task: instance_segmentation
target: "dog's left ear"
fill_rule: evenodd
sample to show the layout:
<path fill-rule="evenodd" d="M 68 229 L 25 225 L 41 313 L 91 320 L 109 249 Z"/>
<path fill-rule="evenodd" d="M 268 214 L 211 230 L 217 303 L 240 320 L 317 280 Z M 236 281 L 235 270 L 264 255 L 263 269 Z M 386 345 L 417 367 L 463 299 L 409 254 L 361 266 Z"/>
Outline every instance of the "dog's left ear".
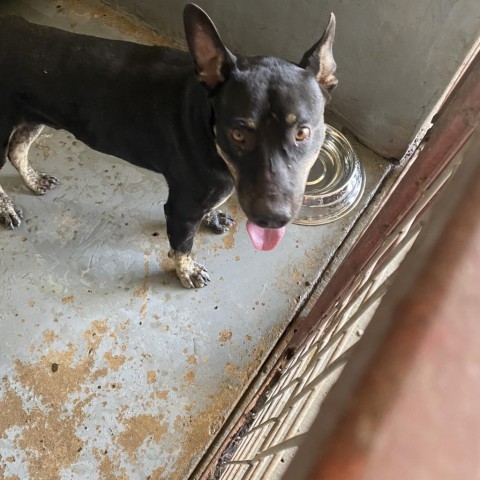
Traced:
<path fill-rule="evenodd" d="M 196 73 L 200 82 L 210 89 L 212 89 L 229 78 L 231 70 L 235 67 L 236 58 L 223 44 L 215 26 L 206 13 L 199 6 L 192 4 L 187 4 L 184 9 L 184 24 L 187 43 L 191 55 L 194 61 Z"/>
<path fill-rule="evenodd" d="M 331 13 L 329 22 L 321 39 L 306 52 L 299 64 L 299 66 L 311 71 L 316 77 L 318 82 L 323 89 L 330 93 L 337 85 L 339 80 L 335 77 L 336 65 L 332 51 L 335 33 L 336 22 L 335 15 Z"/>

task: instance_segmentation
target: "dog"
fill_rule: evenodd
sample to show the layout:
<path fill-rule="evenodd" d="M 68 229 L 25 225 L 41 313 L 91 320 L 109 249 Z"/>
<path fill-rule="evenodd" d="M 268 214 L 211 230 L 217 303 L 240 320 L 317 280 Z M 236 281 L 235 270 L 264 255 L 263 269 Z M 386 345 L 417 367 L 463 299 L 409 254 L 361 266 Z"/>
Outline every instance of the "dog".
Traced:
<path fill-rule="evenodd" d="M 76 34 L 30 23 L 18 17 L 0 17 L 0 169 L 9 159 L 29 189 L 41 196 L 60 182 L 53 176 L 36 170 L 29 163 L 27 150 L 45 126 L 68 131 L 91 148 L 164 175 L 169 188 L 168 200 L 164 206 L 171 257 L 182 285 L 187 288 L 201 288 L 210 281 L 205 267 L 194 261 L 191 255 L 195 235 L 202 222 L 218 233 L 228 231 L 234 220 L 217 209 L 236 189 L 240 205 L 247 217 L 246 227 L 255 248 L 270 251 L 279 243 L 287 224 L 294 219 L 301 205 L 308 174 L 320 151 L 325 136 L 324 107 L 337 83 L 332 49 L 335 33 L 335 18 L 332 13 L 323 36 L 303 56 L 298 64 L 269 56 L 248 57 L 233 53 L 223 44 L 215 26 L 206 13 L 193 3 L 184 7 L 184 23 L 188 52 L 160 46 L 149 46 Z M 11 228 L 21 225 L 22 213 L 0 186 L 0 222 Z"/>

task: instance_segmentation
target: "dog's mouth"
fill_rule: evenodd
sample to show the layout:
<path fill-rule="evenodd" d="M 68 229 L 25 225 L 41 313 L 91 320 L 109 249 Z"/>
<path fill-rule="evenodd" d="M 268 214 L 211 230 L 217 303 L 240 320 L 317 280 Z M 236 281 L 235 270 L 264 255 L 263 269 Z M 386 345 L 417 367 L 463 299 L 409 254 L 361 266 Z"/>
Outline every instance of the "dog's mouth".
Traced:
<path fill-rule="evenodd" d="M 248 220 L 246 224 L 246 228 L 252 242 L 254 246 L 257 250 L 264 251 L 269 251 L 274 249 L 278 245 L 282 238 L 285 232 L 285 227 L 275 228 L 263 228 Z"/>

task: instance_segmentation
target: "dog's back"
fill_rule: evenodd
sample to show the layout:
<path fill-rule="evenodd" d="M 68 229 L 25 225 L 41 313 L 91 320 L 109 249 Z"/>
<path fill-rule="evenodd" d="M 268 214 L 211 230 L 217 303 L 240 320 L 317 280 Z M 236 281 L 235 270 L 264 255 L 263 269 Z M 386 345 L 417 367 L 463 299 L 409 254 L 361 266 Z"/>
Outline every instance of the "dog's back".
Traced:
<path fill-rule="evenodd" d="M 48 125 L 57 129 L 67 130 L 96 150 L 115 155 L 138 164 L 138 159 L 147 152 L 130 151 L 134 145 L 141 145 L 141 136 L 145 134 L 146 119 L 151 115 L 153 121 L 157 110 L 166 121 L 174 112 L 170 106 L 172 98 L 181 98 L 180 89 L 185 88 L 185 78 L 192 75 L 192 62 L 188 53 L 165 47 L 147 46 L 125 41 L 112 40 L 76 34 L 53 28 L 32 24 L 19 17 L 0 17 L 0 110 L 2 114 L 1 122 L 9 132 L 13 126 L 24 121 Z M 122 122 L 128 130 L 128 137 L 122 129 Z M 113 137 L 118 137 L 114 143 L 109 140 Z M 136 136 L 140 141 L 132 141 Z"/>
<path fill-rule="evenodd" d="M 127 41 L 113 40 L 70 32 L 55 28 L 31 23 L 20 17 L 14 16 L 0 17 L 0 69 L 5 74 L 0 76 L 0 85 L 5 86 L 10 77 L 10 85 L 19 79 L 18 74 L 24 73 L 22 80 L 36 82 L 44 80 L 46 84 L 55 80 L 55 75 L 60 69 L 62 74 L 79 75 L 79 82 L 89 79 L 88 73 L 98 81 L 117 79 L 119 75 L 130 77 L 147 75 L 167 77 L 176 69 L 191 68 L 191 59 L 188 53 L 166 47 L 143 45 Z"/>

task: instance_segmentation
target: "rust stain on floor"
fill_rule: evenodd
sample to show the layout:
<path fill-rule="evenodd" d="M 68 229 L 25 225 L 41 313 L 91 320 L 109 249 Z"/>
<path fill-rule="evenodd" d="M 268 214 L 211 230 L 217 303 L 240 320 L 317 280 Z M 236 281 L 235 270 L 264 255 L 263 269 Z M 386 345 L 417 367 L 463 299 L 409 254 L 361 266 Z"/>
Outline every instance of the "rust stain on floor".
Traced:
<path fill-rule="evenodd" d="M 222 345 L 231 340 L 233 335 L 231 331 L 226 329 L 225 329 L 220 332 L 219 333 L 219 343 Z"/>
<path fill-rule="evenodd" d="M 72 464 L 78 459 L 83 443 L 75 434 L 77 422 L 81 421 L 81 412 L 69 418 L 64 418 L 65 413 L 61 405 L 51 403 L 49 413 L 44 413 L 37 408 L 25 416 L 24 420 L 29 426 L 18 442 L 18 447 L 24 451 L 26 455 L 30 477 L 39 480 L 52 480 L 58 478 L 62 469 Z"/>
<path fill-rule="evenodd" d="M 113 355 L 111 352 L 107 352 L 104 354 L 104 358 L 108 364 L 109 368 L 114 371 L 118 371 L 120 367 L 124 364 L 126 360 L 126 356 L 122 354 L 117 355 Z"/>
<path fill-rule="evenodd" d="M 43 343 L 46 347 L 50 347 L 56 340 L 59 340 L 59 336 L 52 330 L 46 330 L 43 334 L 44 341 Z"/>
<path fill-rule="evenodd" d="M 153 472 L 152 473 L 147 479 L 148 480 L 162 480 L 166 478 L 165 476 L 164 478 L 165 469 L 164 467 L 160 467 Z"/>
<path fill-rule="evenodd" d="M 124 418 L 121 413 L 118 419 L 126 428 L 117 439 L 119 443 L 128 454 L 131 460 L 137 460 L 137 450 L 147 439 L 151 439 L 154 443 L 159 443 L 163 435 L 167 432 L 168 428 L 163 415 L 156 415 L 158 416 L 143 414 L 128 418 Z"/>
<path fill-rule="evenodd" d="M 192 369 L 188 369 L 184 375 L 183 379 L 186 385 L 192 385 L 196 378 L 196 374 L 195 370 Z"/>
<path fill-rule="evenodd" d="M 101 476 L 102 480 L 131 480 L 128 476 L 123 468 L 119 466 L 119 459 L 117 455 L 114 462 L 112 461 L 107 451 L 101 452 L 97 449 L 94 451 L 94 455 L 99 465 L 98 472 Z"/>
<path fill-rule="evenodd" d="M 37 361 L 30 363 L 15 360 L 15 374 L 12 378 L 4 377 L 1 384 L 3 395 L 0 399 L 0 439 L 4 437 L 10 429 L 15 428 L 19 431 L 14 443 L 19 452 L 24 452 L 30 478 L 37 480 L 56 480 L 61 478 L 62 470 L 76 463 L 85 444 L 78 436 L 78 431 L 85 422 L 85 409 L 97 395 L 95 382 L 118 370 L 126 361 L 125 356 L 106 352 L 103 356 L 109 367 L 95 368 L 95 360 L 98 356 L 97 351 L 103 339 L 109 331 L 107 320 L 93 321 L 83 335 L 87 353 L 78 356 L 77 348 L 70 344 L 63 350 L 49 351 L 49 346 L 58 337 L 51 331 L 43 332 L 44 342 L 32 351 L 47 351 Z M 126 428 L 112 441 L 122 447 L 124 452 L 132 459 L 136 458 L 136 450 L 148 439 L 157 443 L 168 429 L 162 415 L 143 414 L 129 417 L 122 411 L 117 420 Z M 98 453 L 99 472 L 106 474 L 104 478 L 121 479 L 128 477 L 122 473 L 119 455 L 107 456 L 107 452 Z M 34 401 L 33 406 L 25 406 L 25 390 L 26 398 Z M 165 399 L 168 392 L 162 391 L 157 398 Z M 118 384 L 110 387 L 118 389 L 122 386 Z M 24 393 L 18 391 L 19 386 Z"/>
<path fill-rule="evenodd" d="M 5 467 L 4 469 L 0 464 L 0 478 L 1 478 L 5 480 L 12 480 L 15 478 L 13 477 L 6 477 L 5 471 Z"/>
<path fill-rule="evenodd" d="M 37 364 L 27 364 L 16 360 L 16 381 L 38 399 L 38 405 L 30 409 L 24 408 L 21 397 L 17 393 L 14 386 L 7 380 L 3 381 L 3 390 L 6 392 L 0 402 L 2 417 L 7 422 L 0 426 L 0 438 L 13 426 L 22 430 L 16 442 L 17 448 L 25 452 L 30 477 L 39 480 L 54 480 L 60 477 L 61 470 L 77 461 L 83 443 L 76 435 L 77 425 L 83 423 L 82 402 L 76 404 L 73 413 L 65 410 L 63 403 L 71 393 L 78 393 L 90 374 L 91 360 L 88 356 L 77 365 L 73 365 L 74 347 L 69 347 L 66 351 L 53 353 L 43 356 Z M 52 371 L 52 364 L 58 364 L 58 371 Z"/>
<path fill-rule="evenodd" d="M 157 376 L 155 371 L 148 371 L 147 374 L 147 383 L 149 384 L 153 384 L 157 382 Z"/>
<path fill-rule="evenodd" d="M 71 295 L 62 298 L 62 304 L 67 305 L 65 304 L 72 303 L 74 301 L 74 297 L 75 296 Z"/>
<path fill-rule="evenodd" d="M 238 223 L 235 223 L 223 237 L 222 240 L 223 245 L 225 249 L 233 249 L 235 245 L 235 235 L 238 229 Z"/>
<path fill-rule="evenodd" d="M 150 399 L 152 399 L 163 400 L 163 401 L 167 400 L 169 393 L 169 391 L 167 390 L 160 390 L 158 391 L 152 392 L 150 395 Z"/>

